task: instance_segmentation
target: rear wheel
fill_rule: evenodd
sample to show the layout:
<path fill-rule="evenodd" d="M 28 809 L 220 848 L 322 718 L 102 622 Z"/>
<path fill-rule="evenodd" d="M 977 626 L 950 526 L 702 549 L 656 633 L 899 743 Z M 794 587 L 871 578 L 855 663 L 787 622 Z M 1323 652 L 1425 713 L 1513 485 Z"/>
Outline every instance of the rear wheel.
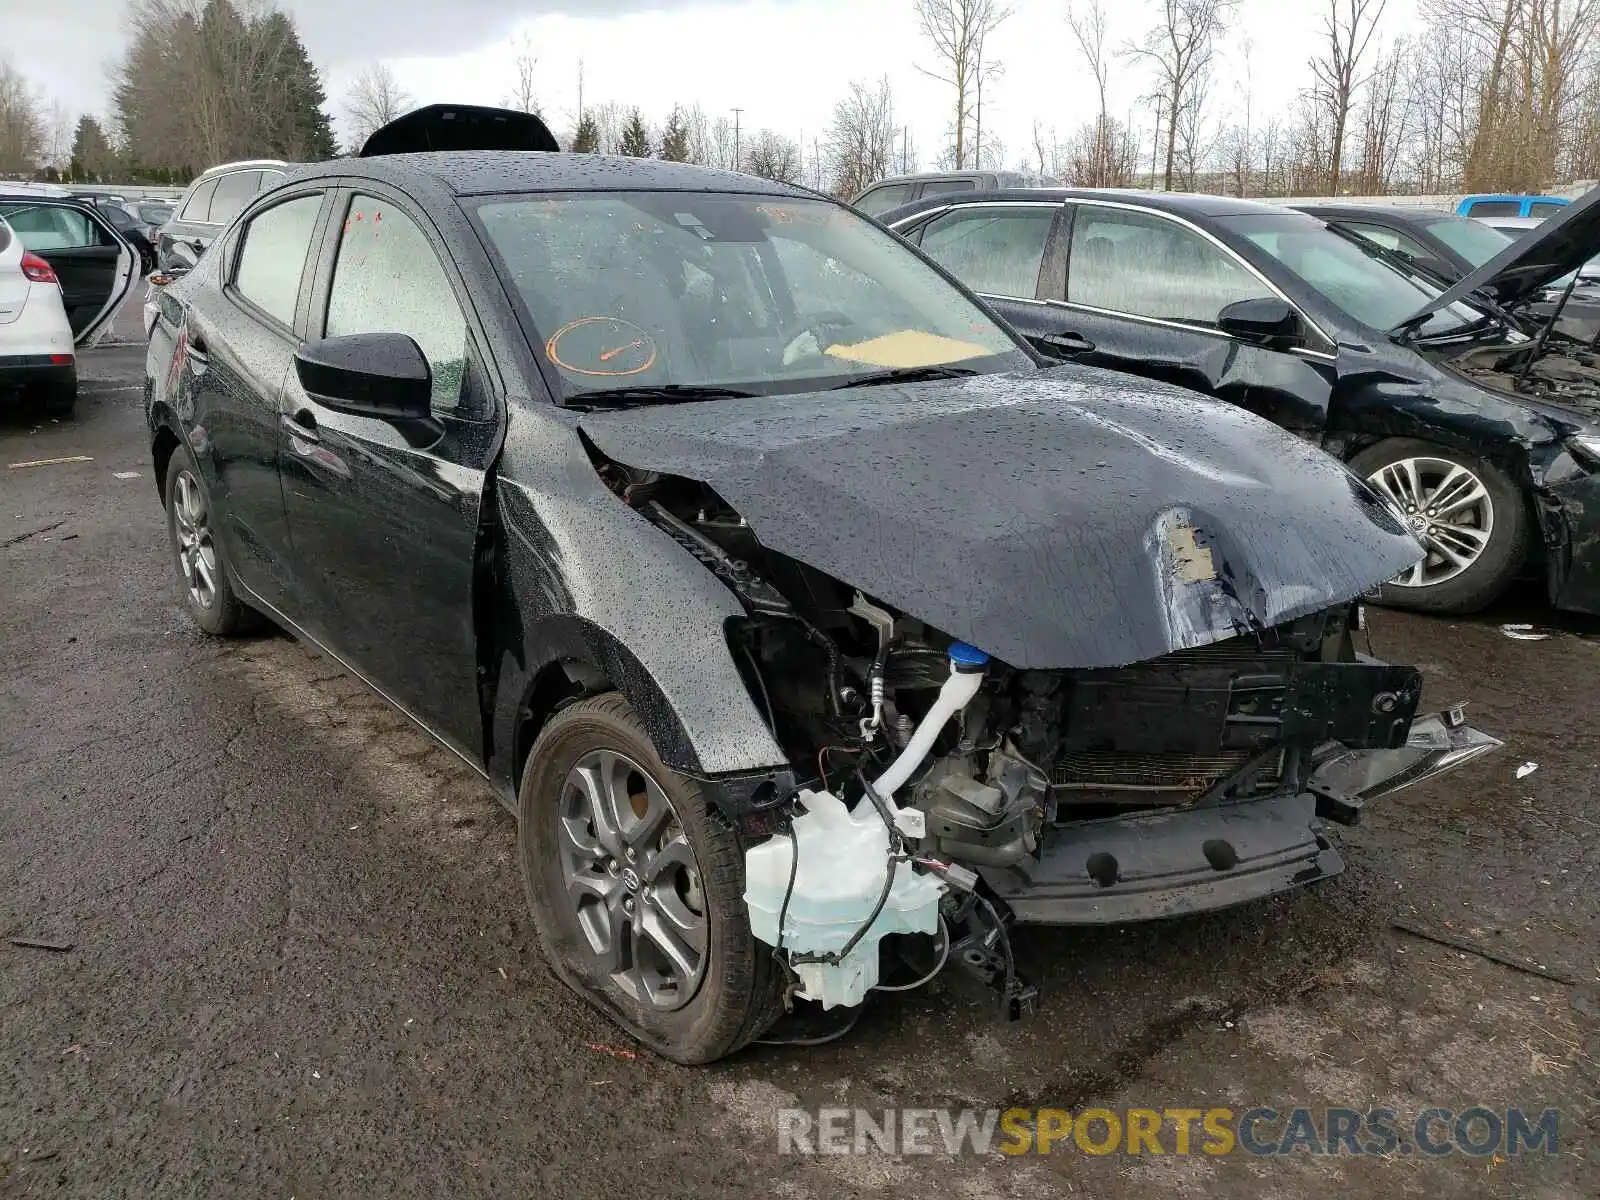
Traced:
<path fill-rule="evenodd" d="M 519 852 L 528 902 L 544 953 L 559 976 L 644 1043 L 668 1058 L 687 1064 L 706 1063 L 733 1052 L 764 1032 L 778 1016 L 781 997 L 780 968 L 751 932 L 743 900 L 743 850 L 735 834 L 710 813 L 698 785 L 665 767 L 625 697 L 612 693 L 576 701 L 546 725 L 529 757 L 520 788 Z"/>
<path fill-rule="evenodd" d="M 71 418 L 75 410 L 77 399 L 77 383 L 75 378 L 58 382 L 52 382 L 44 385 L 41 394 L 42 406 L 46 416 L 57 419 Z"/>
<path fill-rule="evenodd" d="M 220 542 L 216 539 L 209 498 L 194 458 L 188 447 L 179 444 L 168 465 L 165 494 L 170 543 L 186 609 L 202 630 L 215 636 L 235 636 L 252 630 L 258 623 L 258 616 L 240 599 L 234 589 Z"/>
<path fill-rule="evenodd" d="M 1525 564 L 1529 516 L 1523 494 L 1502 469 L 1491 462 L 1454 449 L 1416 439 L 1390 439 L 1362 451 L 1351 460 L 1350 467 L 1368 482 L 1428 551 L 1423 560 L 1383 587 L 1382 600 L 1394 606 L 1435 613 L 1460 614 L 1477 611 L 1498 597 Z"/>

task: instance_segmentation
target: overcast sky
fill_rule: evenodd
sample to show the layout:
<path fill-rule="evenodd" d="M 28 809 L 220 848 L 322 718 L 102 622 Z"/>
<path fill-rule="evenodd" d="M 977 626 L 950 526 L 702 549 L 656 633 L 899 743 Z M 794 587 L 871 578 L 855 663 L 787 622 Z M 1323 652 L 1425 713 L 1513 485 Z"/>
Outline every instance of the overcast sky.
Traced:
<path fill-rule="evenodd" d="M 569 131 L 577 103 L 579 61 L 583 63 L 585 103 L 637 104 L 657 123 L 674 103 L 699 103 L 714 117 L 740 106 L 745 130 L 769 127 L 804 142 L 805 158 L 851 79 L 891 78 L 899 121 L 909 126 L 923 169 L 930 169 L 943 145 L 952 107 L 949 89 L 918 72 L 918 65 L 937 66 L 916 28 L 913 0 L 515 0 L 283 0 L 324 78 L 336 122 L 342 119 L 341 98 L 362 65 L 387 60 L 413 101 L 501 102 L 511 93 L 517 42 L 526 37 L 537 55 L 540 99 L 559 135 Z M 1066 135 L 1093 113 L 1095 91 L 1063 20 L 1067 0 L 1013 0 L 1014 14 L 991 41 L 1005 72 L 984 94 L 984 129 L 1002 139 L 1008 166 L 1026 157 L 1034 118 Z M 118 58 L 125 39 L 126 0 L 16 0 L 0 47 L 48 98 L 60 100 L 73 114 L 107 109 L 106 67 Z M 1306 62 L 1318 33 L 1326 0 L 1241 0 L 1211 104 L 1217 115 L 1244 106 L 1247 61 L 1255 114 L 1283 113 L 1307 82 Z M 1114 46 L 1135 38 L 1150 24 L 1155 0 L 1107 0 Z M 1113 74 L 1112 108 L 1124 118 L 1150 88 L 1149 75 L 1136 65 L 1119 61 Z M 1415 0 L 1388 0 L 1385 37 L 1415 32 Z M 1149 117 L 1141 109 L 1135 122 L 1148 127 Z"/>

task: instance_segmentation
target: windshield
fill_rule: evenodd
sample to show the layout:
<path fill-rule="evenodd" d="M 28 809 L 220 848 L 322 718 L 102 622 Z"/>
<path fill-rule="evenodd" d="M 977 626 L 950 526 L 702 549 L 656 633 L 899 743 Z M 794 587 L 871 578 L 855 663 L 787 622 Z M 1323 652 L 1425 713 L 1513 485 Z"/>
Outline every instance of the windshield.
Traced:
<path fill-rule="evenodd" d="M 1422 228 L 1463 258 L 1473 267 L 1481 266 L 1512 243 L 1513 239 L 1505 233 L 1482 222 L 1456 217 L 1448 217 L 1425 222 Z"/>
<path fill-rule="evenodd" d="M 843 385 L 887 370 L 943 367 L 984 372 L 1017 368 L 1032 363 L 1011 336 L 891 234 L 841 206 L 815 199 L 691 192 L 619 192 L 596 194 L 548 194 L 482 201 L 475 212 L 569 396 L 632 388 L 721 388 L 758 393 L 791 392 Z"/>
<path fill-rule="evenodd" d="M 1380 249 L 1358 236 L 1347 238 L 1331 230 L 1325 223 L 1312 217 L 1285 214 L 1268 216 L 1256 215 L 1222 218 L 1222 222 L 1264 251 L 1301 281 L 1352 318 L 1374 328 L 1388 331 L 1401 324 L 1441 294 L 1441 289 L 1421 274 L 1413 273 L 1384 258 Z M 1438 335 L 1483 319 L 1483 313 L 1457 302 L 1429 316 L 1417 331 L 1420 336 Z"/>

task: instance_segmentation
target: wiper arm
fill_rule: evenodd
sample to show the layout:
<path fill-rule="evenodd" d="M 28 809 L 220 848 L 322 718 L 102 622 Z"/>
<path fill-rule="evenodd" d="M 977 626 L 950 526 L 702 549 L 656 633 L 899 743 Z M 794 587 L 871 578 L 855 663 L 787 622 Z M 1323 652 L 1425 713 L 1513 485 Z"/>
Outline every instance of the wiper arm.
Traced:
<path fill-rule="evenodd" d="M 566 407 L 587 407 L 622 406 L 634 402 L 685 403 L 723 399 L 750 398 L 758 394 L 750 391 L 724 387 L 680 384 L 587 390 L 566 396 Z"/>
<path fill-rule="evenodd" d="M 967 377 L 980 373 L 971 368 L 948 365 L 931 365 L 917 367 L 895 368 L 865 375 L 836 386 L 830 390 L 845 390 L 849 388 Z"/>

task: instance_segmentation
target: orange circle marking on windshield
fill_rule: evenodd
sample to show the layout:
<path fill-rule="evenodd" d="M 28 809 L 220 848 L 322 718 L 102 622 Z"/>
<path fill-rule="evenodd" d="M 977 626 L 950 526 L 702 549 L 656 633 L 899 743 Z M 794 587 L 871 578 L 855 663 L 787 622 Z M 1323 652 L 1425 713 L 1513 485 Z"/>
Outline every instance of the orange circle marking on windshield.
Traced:
<path fill-rule="evenodd" d="M 552 363 L 562 369 L 576 374 L 598 377 L 624 377 L 645 373 L 655 364 L 658 354 L 657 346 L 645 329 L 619 318 L 591 316 L 573 320 L 555 331 L 546 342 L 546 352 Z M 563 360 L 558 351 L 559 342 L 574 330 L 594 324 L 608 324 L 636 330 L 641 336 L 631 343 L 602 352 L 597 361 L 606 362 L 630 350 L 648 348 L 648 355 L 643 363 L 621 370 L 577 366 Z"/>

